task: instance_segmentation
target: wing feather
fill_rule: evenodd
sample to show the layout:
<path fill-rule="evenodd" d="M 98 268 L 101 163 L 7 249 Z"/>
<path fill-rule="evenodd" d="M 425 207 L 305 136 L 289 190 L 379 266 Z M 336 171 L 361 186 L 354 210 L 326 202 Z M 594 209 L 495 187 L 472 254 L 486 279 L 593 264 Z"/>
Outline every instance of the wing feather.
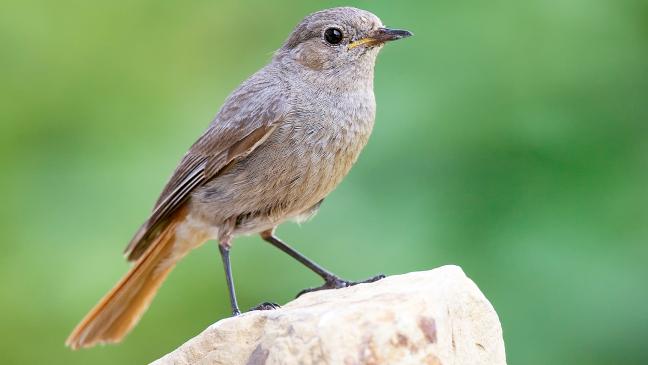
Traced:
<path fill-rule="evenodd" d="M 286 97 L 284 93 L 287 89 L 269 69 L 265 68 L 255 74 L 230 95 L 214 120 L 183 158 L 160 195 L 149 219 L 142 225 L 125 250 L 125 254 L 130 262 L 139 258 L 149 245 L 168 223 L 169 218 L 188 200 L 192 192 L 217 175 L 229 163 L 248 154 L 265 141 L 286 113 Z"/>

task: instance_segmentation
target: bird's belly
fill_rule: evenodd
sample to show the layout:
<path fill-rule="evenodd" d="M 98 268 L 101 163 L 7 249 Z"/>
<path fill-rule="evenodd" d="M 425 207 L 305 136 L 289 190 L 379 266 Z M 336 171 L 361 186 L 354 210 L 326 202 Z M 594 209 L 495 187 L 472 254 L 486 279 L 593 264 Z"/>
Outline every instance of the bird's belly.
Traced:
<path fill-rule="evenodd" d="M 235 162 L 224 171 L 195 193 L 192 199 L 192 204 L 199 205 L 206 219 L 214 220 L 215 225 L 232 219 L 235 223 L 234 234 L 254 233 L 269 229 L 288 219 L 296 218 L 312 211 L 322 199 L 335 188 L 348 172 L 368 139 L 372 127 L 350 130 L 332 130 L 317 123 L 313 123 L 305 127 L 292 124 L 284 124 L 274 131 L 268 140 L 246 157 Z"/>

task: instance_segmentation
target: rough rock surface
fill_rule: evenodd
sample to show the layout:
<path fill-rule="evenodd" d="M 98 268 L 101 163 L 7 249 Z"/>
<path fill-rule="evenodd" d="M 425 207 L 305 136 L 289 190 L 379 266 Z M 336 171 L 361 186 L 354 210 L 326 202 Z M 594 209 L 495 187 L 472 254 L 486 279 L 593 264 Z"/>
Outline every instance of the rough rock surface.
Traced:
<path fill-rule="evenodd" d="M 212 325 L 203 332 L 174 351 L 158 360 L 153 364 L 212 364 L 235 365 L 280 364 L 385 365 L 409 364 L 446 365 L 497 365 L 506 363 L 501 326 L 495 310 L 473 282 L 456 266 L 445 266 L 432 270 L 388 277 L 378 282 L 340 289 L 308 293 L 277 310 L 248 312 L 238 317 L 224 319 Z"/>

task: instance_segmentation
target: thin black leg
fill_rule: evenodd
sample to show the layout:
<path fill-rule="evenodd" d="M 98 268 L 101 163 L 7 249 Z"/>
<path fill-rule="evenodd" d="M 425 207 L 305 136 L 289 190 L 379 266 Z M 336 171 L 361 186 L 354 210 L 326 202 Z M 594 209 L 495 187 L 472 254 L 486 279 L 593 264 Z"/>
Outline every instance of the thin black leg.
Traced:
<path fill-rule="evenodd" d="M 384 278 L 385 276 L 381 274 L 363 281 L 349 281 L 342 279 L 336 275 L 322 267 L 285 243 L 275 236 L 274 236 L 273 231 L 266 231 L 261 234 L 261 237 L 266 241 L 289 255 L 304 265 L 324 279 L 325 283 L 319 287 L 304 289 L 297 294 L 297 297 L 308 292 L 329 289 L 334 289 L 351 286 L 356 284 L 373 282 Z"/>
<path fill-rule="evenodd" d="M 317 274 L 325 280 L 328 280 L 333 278 L 337 278 L 337 276 L 319 265 L 285 243 L 278 238 L 271 234 L 262 234 L 262 238 L 273 245 L 289 255 L 304 265 Z"/>
<path fill-rule="evenodd" d="M 223 263 L 227 282 L 230 300 L 232 312 L 234 316 L 241 314 L 238 306 L 235 292 L 233 279 L 230 261 L 229 256 L 229 252 L 230 248 L 227 246 L 219 244 L 219 249 Z"/>

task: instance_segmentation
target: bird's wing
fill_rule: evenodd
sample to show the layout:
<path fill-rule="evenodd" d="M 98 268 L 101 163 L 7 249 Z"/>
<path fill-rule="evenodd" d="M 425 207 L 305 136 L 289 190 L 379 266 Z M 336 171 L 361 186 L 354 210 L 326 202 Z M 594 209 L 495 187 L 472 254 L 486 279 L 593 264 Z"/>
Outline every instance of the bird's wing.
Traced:
<path fill-rule="evenodd" d="M 228 98 L 215 119 L 203 134 L 186 153 L 159 197 L 151 215 L 135 235 L 125 250 L 125 254 L 130 262 L 138 259 L 154 239 L 165 227 L 176 210 L 184 204 L 195 189 L 214 177 L 230 162 L 248 154 L 265 141 L 285 114 L 285 89 L 277 78 L 271 78 L 261 72 L 253 76 L 245 82 Z"/>

